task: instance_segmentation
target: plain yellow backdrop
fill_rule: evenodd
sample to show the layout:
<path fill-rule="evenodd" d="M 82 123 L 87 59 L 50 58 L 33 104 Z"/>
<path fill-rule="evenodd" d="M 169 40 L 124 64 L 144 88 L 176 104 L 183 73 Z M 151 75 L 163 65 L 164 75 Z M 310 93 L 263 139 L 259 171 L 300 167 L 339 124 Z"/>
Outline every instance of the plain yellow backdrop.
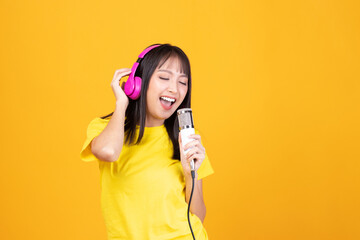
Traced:
<path fill-rule="evenodd" d="M 359 1 L 310 0 L 300 1 L 164 1 L 7 1 L 1 1 L 1 98 L 1 159 L 0 238 L 5 240 L 26 239 L 77 239 L 97 240 L 106 238 L 106 231 L 100 207 L 99 169 L 96 163 L 83 163 L 79 157 L 88 123 L 95 117 L 114 111 L 115 101 L 110 85 L 115 69 L 130 67 L 144 48 L 152 43 L 170 43 L 181 47 L 190 58 L 193 76 L 192 105 L 195 125 L 202 133 L 204 144 L 216 173 L 204 179 L 204 194 L 207 211 L 205 226 L 211 240 L 233 239 L 260 240 L 360 240 L 360 127 L 360 72 L 360 8 Z"/>

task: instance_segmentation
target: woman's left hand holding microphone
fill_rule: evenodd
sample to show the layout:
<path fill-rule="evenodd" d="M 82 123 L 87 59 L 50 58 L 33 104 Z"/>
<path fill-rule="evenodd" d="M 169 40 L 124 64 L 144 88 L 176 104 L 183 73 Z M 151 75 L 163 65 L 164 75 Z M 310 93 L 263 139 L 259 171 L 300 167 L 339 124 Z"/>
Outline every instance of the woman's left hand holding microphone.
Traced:
<path fill-rule="evenodd" d="M 197 171 L 200 167 L 202 163 L 205 158 L 205 149 L 201 143 L 201 139 L 200 135 L 196 134 L 191 135 L 188 137 L 194 139 L 194 140 L 185 145 L 184 148 L 182 146 L 181 135 L 179 132 L 179 136 L 180 158 L 185 177 L 190 177 L 191 179 L 191 171 L 190 164 L 191 160 L 194 160 L 195 170 L 195 174 L 196 178 L 194 179 L 197 179 Z M 188 149 L 190 149 L 185 156 L 184 152 Z"/>

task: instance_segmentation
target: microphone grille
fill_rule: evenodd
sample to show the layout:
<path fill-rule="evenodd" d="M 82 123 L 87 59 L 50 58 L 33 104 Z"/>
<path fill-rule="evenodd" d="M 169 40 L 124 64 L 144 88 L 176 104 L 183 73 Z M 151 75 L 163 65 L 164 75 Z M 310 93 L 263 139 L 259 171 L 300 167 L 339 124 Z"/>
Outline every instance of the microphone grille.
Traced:
<path fill-rule="evenodd" d="M 184 109 L 180 109 L 177 111 L 179 124 L 179 129 L 182 130 L 180 129 L 190 128 L 194 128 L 193 120 L 192 116 L 192 112 L 191 108 L 182 108 Z"/>

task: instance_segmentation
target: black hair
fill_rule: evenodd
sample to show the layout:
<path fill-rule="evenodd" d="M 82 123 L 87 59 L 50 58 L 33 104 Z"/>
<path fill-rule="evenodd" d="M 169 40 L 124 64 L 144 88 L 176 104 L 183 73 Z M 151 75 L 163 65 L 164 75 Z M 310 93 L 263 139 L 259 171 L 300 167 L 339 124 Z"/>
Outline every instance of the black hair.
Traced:
<path fill-rule="evenodd" d="M 147 92 L 151 76 L 152 76 L 157 67 L 161 67 L 170 57 L 177 57 L 181 63 L 181 67 L 180 71 L 186 74 L 188 78 L 188 91 L 183 101 L 173 114 L 167 119 L 164 122 L 170 141 L 171 140 L 173 147 L 173 159 L 177 159 L 180 160 L 180 153 L 178 139 L 179 131 L 179 127 L 177 119 L 177 110 L 183 108 L 191 108 L 191 76 L 190 63 L 187 56 L 179 47 L 168 44 L 162 44 L 159 46 L 154 48 L 147 53 L 141 61 L 136 71 L 135 76 L 140 76 L 142 79 L 141 93 L 140 97 L 136 100 L 129 99 L 129 103 L 125 113 L 126 120 L 125 118 L 124 130 L 126 138 L 125 143 L 132 144 L 132 143 L 139 144 L 143 136 L 145 128 L 146 110 L 146 102 Z M 136 127 L 137 123 L 140 127 L 138 137 L 136 143 L 135 141 Z M 100 118 L 104 119 L 113 115 L 113 112 Z M 154 44 L 150 46 L 156 45 Z"/>

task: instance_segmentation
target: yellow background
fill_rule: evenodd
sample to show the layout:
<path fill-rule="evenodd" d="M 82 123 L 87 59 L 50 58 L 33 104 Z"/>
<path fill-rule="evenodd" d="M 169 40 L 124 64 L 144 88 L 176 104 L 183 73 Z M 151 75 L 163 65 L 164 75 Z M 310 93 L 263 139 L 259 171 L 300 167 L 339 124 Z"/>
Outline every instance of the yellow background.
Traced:
<path fill-rule="evenodd" d="M 99 171 L 96 163 L 83 163 L 79 157 L 88 123 L 95 117 L 114 111 L 115 101 L 110 85 L 115 69 L 130 67 L 144 48 L 152 43 L 170 43 L 181 47 L 190 58 L 193 76 L 193 93 L 192 104 L 195 126 L 201 131 L 205 147 L 216 172 L 204 180 L 204 192 L 207 211 L 205 226 L 211 240 L 232 239 L 260 240 L 313 240 L 350 240 L 360 239 L 360 155 L 359 151 L 360 55 L 360 1 L 309 0 L 298 1 L 124 1 L 1 1 L 1 98 L 1 159 L 0 238 L 5 240 L 22 239 L 86 239 L 91 240 L 106 239 L 106 231 L 100 207 Z"/>

